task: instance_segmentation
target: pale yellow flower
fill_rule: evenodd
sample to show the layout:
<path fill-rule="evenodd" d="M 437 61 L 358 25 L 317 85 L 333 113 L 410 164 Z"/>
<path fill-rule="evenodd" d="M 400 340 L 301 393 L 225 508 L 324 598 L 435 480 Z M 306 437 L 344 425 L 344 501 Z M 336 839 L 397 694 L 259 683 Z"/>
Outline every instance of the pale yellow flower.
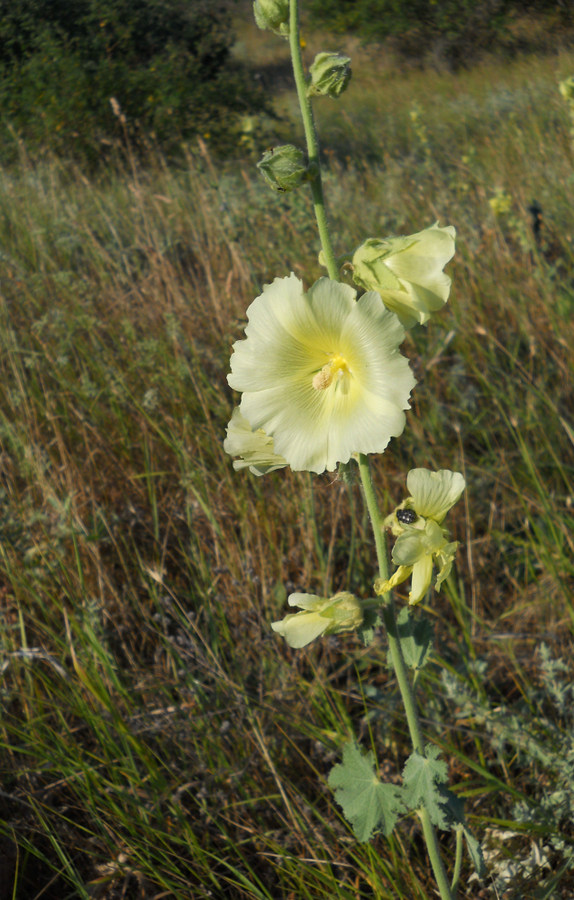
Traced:
<path fill-rule="evenodd" d="M 407 361 L 398 350 L 405 333 L 395 315 L 386 310 L 375 292 L 366 293 L 357 301 L 355 292 L 350 286 L 321 277 L 306 293 L 300 280 L 293 273 L 266 286 L 247 311 L 246 339 L 234 344 L 228 381 L 231 387 L 242 392 L 240 411 L 254 432 L 261 429 L 273 442 L 273 453 L 285 459 L 292 469 L 319 472 L 334 470 L 339 462 L 348 462 L 352 454 L 382 453 L 392 436 L 401 435 L 410 393 L 415 383 Z"/>

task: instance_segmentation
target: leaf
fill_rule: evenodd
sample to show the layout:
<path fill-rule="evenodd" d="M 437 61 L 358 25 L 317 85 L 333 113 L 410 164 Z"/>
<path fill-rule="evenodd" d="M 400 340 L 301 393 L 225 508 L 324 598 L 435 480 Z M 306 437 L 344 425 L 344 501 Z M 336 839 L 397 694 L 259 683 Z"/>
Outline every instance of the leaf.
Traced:
<path fill-rule="evenodd" d="M 469 855 L 479 878 L 484 878 L 486 874 L 486 867 L 481 847 L 478 841 L 472 834 L 466 822 L 464 814 L 464 801 L 459 797 L 443 786 L 442 791 L 445 801 L 445 810 L 450 820 L 451 826 L 455 830 L 462 829 L 466 842 Z"/>
<path fill-rule="evenodd" d="M 433 631 L 433 625 L 427 617 L 415 615 L 410 608 L 406 606 L 401 609 L 397 617 L 397 633 L 405 663 L 412 669 L 421 669 L 426 663 L 432 647 Z"/>
<path fill-rule="evenodd" d="M 357 743 L 349 742 L 343 749 L 343 762 L 332 769 L 328 779 L 328 784 L 334 792 L 336 801 L 342 808 L 345 816 L 351 824 L 358 841 L 367 842 L 375 830 L 382 830 L 386 836 L 391 834 L 399 814 L 403 811 L 402 792 L 399 786 L 381 782 L 375 771 L 373 751 L 369 751 L 363 756 Z"/>
<path fill-rule="evenodd" d="M 486 876 L 486 867 L 484 857 L 480 843 L 478 841 L 472 834 L 466 825 L 463 826 L 463 831 L 466 841 L 468 852 L 475 869 L 479 878 L 482 879 Z"/>
<path fill-rule="evenodd" d="M 443 810 L 447 824 L 454 830 L 462 830 L 465 838 L 469 855 L 479 878 L 484 878 L 486 874 L 486 867 L 481 847 L 478 841 L 472 834 L 466 822 L 464 814 L 464 800 L 447 789 L 443 782 L 437 786 L 438 793 L 442 798 Z"/>
<path fill-rule="evenodd" d="M 424 807 L 428 812 L 433 823 L 439 827 L 446 829 L 449 825 L 448 810 L 444 807 L 448 802 L 448 795 L 444 787 L 447 781 L 447 766 L 445 762 L 437 760 L 441 750 L 428 743 L 425 748 L 425 757 L 415 751 L 407 760 L 403 772 L 404 793 L 403 798 L 408 808 L 414 810 Z"/>
<path fill-rule="evenodd" d="M 377 611 L 373 609 L 365 611 L 363 622 L 361 626 L 357 630 L 358 635 L 364 646 L 369 646 L 373 641 L 375 634 L 375 630 L 380 624 L 380 620 Z"/>

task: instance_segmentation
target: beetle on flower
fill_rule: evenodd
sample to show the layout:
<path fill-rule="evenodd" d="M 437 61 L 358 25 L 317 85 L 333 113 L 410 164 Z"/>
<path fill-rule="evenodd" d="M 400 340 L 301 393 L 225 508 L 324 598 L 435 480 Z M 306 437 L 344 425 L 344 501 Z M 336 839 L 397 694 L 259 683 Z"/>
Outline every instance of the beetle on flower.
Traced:
<path fill-rule="evenodd" d="M 407 485 L 410 495 L 392 514 L 385 519 L 384 526 L 390 529 L 397 538 L 392 553 L 392 560 L 399 567 L 389 580 L 378 579 L 375 583 L 375 593 L 379 595 L 387 593 L 412 575 L 411 589 L 409 595 L 409 604 L 414 605 L 422 600 L 432 581 L 433 566 L 439 568 L 434 587 L 438 590 L 452 568 L 458 542 L 448 542 L 448 531 L 441 525 L 448 511 L 457 502 L 465 488 L 465 481 L 461 473 L 442 470 L 436 472 L 419 468 L 409 471 L 407 478 Z"/>

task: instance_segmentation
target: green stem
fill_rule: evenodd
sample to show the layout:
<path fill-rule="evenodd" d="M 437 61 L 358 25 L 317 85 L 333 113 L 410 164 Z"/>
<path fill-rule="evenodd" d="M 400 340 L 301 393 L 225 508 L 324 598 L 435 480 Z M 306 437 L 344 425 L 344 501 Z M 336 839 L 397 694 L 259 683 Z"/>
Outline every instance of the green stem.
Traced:
<path fill-rule="evenodd" d="M 364 454 L 360 454 L 358 462 L 362 485 L 365 499 L 374 535 L 380 577 L 384 580 L 388 580 L 388 568 L 386 546 L 385 538 L 371 475 L 368 457 Z M 384 595 L 386 600 L 391 595 Z"/>
<path fill-rule="evenodd" d="M 392 661 L 404 706 L 413 749 L 424 757 L 424 739 L 417 712 L 415 700 L 402 652 L 398 633 L 394 603 L 390 593 L 383 598 L 382 614 L 387 634 Z M 359 458 L 359 467 L 365 499 L 374 534 L 379 568 L 379 577 L 386 581 L 388 577 L 388 566 L 383 529 L 367 457 L 360 453 Z M 456 900 L 456 896 L 451 889 L 441 857 L 436 832 L 425 807 L 417 811 L 421 822 L 430 860 L 442 900 Z"/>
<path fill-rule="evenodd" d="M 311 103 L 307 93 L 307 84 L 303 68 L 300 40 L 299 13 L 299 5 L 298 0 L 290 0 L 290 30 L 289 37 L 293 71 L 305 134 L 309 164 L 314 173 L 310 181 L 314 208 L 321 244 L 329 277 L 334 280 L 338 280 L 338 268 L 329 231 L 323 193 L 318 140 L 313 117 Z"/>
<path fill-rule="evenodd" d="M 460 876 L 462 865 L 463 839 L 463 832 L 462 828 L 458 828 L 456 832 L 456 847 L 455 864 L 451 887 L 451 891 L 456 891 Z"/>
<path fill-rule="evenodd" d="M 338 281 L 338 267 L 329 231 L 323 193 L 318 140 L 302 62 L 299 21 L 299 0 L 290 0 L 290 48 L 295 82 L 304 128 L 310 169 L 314 172 L 310 181 L 314 208 L 321 244 L 329 277 Z M 397 632 L 396 617 L 392 599 L 388 594 L 384 599 L 382 612 L 388 636 L 392 660 L 404 704 L 413 748 L 424 756 L 424 742 L 413 695 Z M 359 457 L 359 465 L 365 498 L 374 533 L 380 577 L 385 580 L 389 577 L 384 535 L 369 468 L 367 457 L 361 453 Z M 419 812 L 429 855 L 442 900 L 456 900 L 451 890 L 441 858 L 436 835 L 427 810 L 423 808 Z"/>

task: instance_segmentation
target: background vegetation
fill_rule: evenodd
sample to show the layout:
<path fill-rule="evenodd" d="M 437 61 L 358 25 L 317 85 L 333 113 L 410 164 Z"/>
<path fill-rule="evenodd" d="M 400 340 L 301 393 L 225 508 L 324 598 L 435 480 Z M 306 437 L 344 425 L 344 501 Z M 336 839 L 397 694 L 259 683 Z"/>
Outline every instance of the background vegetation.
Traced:
<path fill-rule="evenodd" d="M 541 33 L 545 23 L 550 23 L 555 40 L 561 28 L 572 24 L 574 17 L 573 5 L 566 0 L 467 0 L 412 0 L 408 4 L 397 0 L 310 0 L 308 7 L 313 23 L 344 34 L 354 33 L 367 41 L 382 41 L 391 38 L 395 49 L 405 58 L 423 63 L 434 62 L 456 69 L 474 63 L 485 51 L 502 50 L 507 53 L 524 47 L 524 37 L 532 49 L 539 49 Z M 530 41 L 524 33 L 519 39 L 513 27 L 517 19 L 532 14 Z"/>
<path fill-rule="evenodd" d="M 173 154 L 184 141 L 206 133 L 223 153 L 236 145 L 241 117 L 267 108 L 263 92 L 244 67 L 239 66 L 230 53 L 233 40 L 230 0 L 100 0 L 24 0 L 18 3 L 0 0 L 0 144 L 14 153 L 14 135 L 25 140 L 29 151 L 47 148 L 94 164 L 129 143 L 142 154 L 151 144 Z"/>
<path fill-rule="evenodd" d="M 374 750 L 387 779 L 399 774 L 409 747 L 382 641 L 364 650 L 353 636 L 330 638 L 293 652 L 269 630 L 292 590 L 369 592 L 375 564 L 358 487 L 348 488 L 330 474 L 312 480 L 284 471 L 259 479 L 234 473 L 221 445 L 234 400 L 225 380 L 231 343 L 241 335 L 245 309 L 267 280 L 294 271 L 309 283 L 321 273 L 310 200 L 305 192 L 278 196 L 265 189 L 250 162 L 215 162 L 205 138 L 177 165 L 149 152 L 145 168 L 127 151 L 124 165 L 96 172 L 49 154 L 33 161 L 20 141 L 18 164 L 0 172 L 0 589 L 2 690 L 0 899 L 71 898 L 318 898 L 431 900 L 433 887 L 417 825 L 406 819 L 390 839 L 357 846 L 326 786 L 326 777 L 352 732 Z M 574 71 L 574 54 L 486 63 L 462 74 L 391 70 L 383 56 L 354 52 L 354 81 L 341 102 L 316 107 L 328 167 L 325 183 L 336 247 L 344 253 L 372 234 L 409 233 L 438 220 L 459 230 L 451 301 L 427 329 L 411 331 L 404 347 L 419 381 L 404 435 L 376 462 L 376 485 L 391 507 L 402 497 L 406 471 L 415 465 L 463 470 L 469 490 L 453 512 L 454 537 L 462 541 L 456 574 L 429 606 L 436 620 L 435 656 L 418 683 L 426 732 L 444 748 L 455 791 L 464 799 L 471 826 L 485 846 L 490 881 L 478 886 L 465 862 L 463 898 L 569 898 L 574 893 L 572 632 L 574 619 L 572 357 L 574 300 L 571 124 L 556 82 Z M 244 23 L 235 54 L 255 60 L 265 79 L 284 73 L 286 45 Z M 290 137 L 293 94 L 281 89 L 274 104 Z M 308 33 L 308 58 L 324 44 Z M 451 835 L 443 835 L 444 852 L 452 855 Z"/>

